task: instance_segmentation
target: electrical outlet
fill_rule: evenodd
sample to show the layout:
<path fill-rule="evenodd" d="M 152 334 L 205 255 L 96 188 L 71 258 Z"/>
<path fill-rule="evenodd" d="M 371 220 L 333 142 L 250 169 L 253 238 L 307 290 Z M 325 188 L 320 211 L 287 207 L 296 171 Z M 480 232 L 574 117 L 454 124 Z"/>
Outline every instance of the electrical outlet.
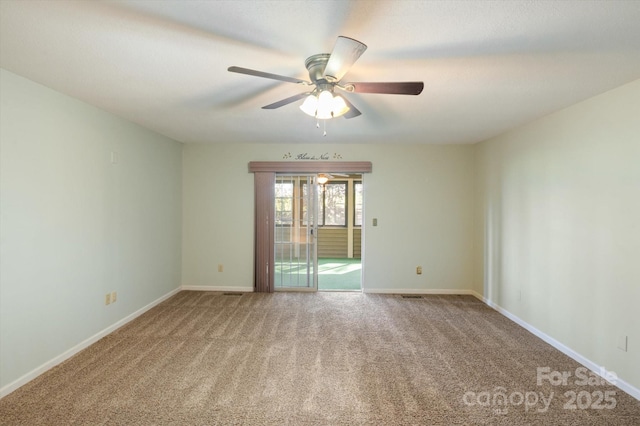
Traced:
<path fill-rule="evenodd" d="M 416 269 L 416 274 L 421 275 L 422 273 L 422 267 L 420 266 L 419 265 Z"/>
<path fill-rule="evenodd" d="M 223 272 L 224 268 L 223 264 L 218 264 L 218 272 Z"/>
<path fill-rule="evenodd" d="M 117 300 L 117 291 L 116 293 L 115 291 L 111 293 L 111 303 L 115 303 Z"/>
<path fill-rule="evenodd" d="M 105 297 L 105 305 L 109 305 L 111 302 L 111 293 L 107 293 Z"/>

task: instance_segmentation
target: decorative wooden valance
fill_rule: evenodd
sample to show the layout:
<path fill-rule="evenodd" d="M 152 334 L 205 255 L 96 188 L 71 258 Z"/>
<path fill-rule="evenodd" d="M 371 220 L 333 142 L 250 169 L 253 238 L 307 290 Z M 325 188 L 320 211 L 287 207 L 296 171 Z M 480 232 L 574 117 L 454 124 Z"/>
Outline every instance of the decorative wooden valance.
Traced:
<path fill-rule="evenodd" d="M 301 173 L 372 173 L 372 162 L 336 161 L 280 161 L 264 162 L 256 161 L 249 163 L 249 172 Z"/>

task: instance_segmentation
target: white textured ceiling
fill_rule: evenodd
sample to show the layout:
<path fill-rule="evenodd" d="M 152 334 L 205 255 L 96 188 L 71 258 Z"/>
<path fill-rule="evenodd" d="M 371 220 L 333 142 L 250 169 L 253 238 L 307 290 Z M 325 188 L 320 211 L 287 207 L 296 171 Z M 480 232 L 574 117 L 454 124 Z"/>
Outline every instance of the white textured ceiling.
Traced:
<path fill-rule="evenodd" d="M 185 143 L 228 143 L 249 142 L 282 143 L 330 142 L 339 143 L 475 143 L 640 77 L 640 1 L 186 1 L 44 1 L 0 0 L 0 63 L 1 67 Z M 425 90 L 418 96 L 351 94 L 347 97 L 364 115 L 351 119 L 338 118 L 328 121 L 326 138 L 315 126 L 315 121 L 296 108 L 302 101 L 274 110 L 262 110 L 263 106 L 306 90 L 298 85 L 227 72 L 231 65 L 308 79 L 303 60 L 314 54 L 330 52 L 338 35 L 356 38 L 369 46 L 344 80 L 351 81 L 425 81 Z"/>

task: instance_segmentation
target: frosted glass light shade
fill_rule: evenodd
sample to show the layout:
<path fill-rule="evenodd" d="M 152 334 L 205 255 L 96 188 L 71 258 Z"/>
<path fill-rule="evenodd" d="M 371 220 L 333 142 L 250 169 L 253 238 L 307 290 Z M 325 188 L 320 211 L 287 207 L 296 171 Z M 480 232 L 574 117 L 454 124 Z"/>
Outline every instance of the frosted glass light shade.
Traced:
<path fill-rule="evenodd" d="M 343 98 L 339 96 L 333 96 L 331 92 L 326 90 L 321 92 L 317 97 L 313 94 L 308 96 L 299 108 L 307 115 L 320 119 L 329 119 L 343 115 L 350 109 Z"/>
<path fill-rule="evenodd" d="M 328 119 L 332 118 L 333 96 L 329 91 L 322 91 L 318 97 L 317 109 L 316 114 L 316 118 L 321 119 Z"/>
<path fill-rule="evenodd" d="M 329 178 L 327 175 L 320 173 L 317 177 L 317 183 L 323 185 L 328 182 Z"/>
<path fill-rule="evenodd" d="M 350 108 L 347 106 L 344 100 L 341 96 L 336 95 L 333 99 L 333 103 L 332 107 L 333 117 L 338 117 L 344 114 L 349 111 Z"/>
<path fill-rule="evenodd" d="M 300 107 L 301 110 L 306 114 L 312 117 L 315 117 L 317 109 L 318 99 L 317 97 L 313 95 L 309 95 Z"/>

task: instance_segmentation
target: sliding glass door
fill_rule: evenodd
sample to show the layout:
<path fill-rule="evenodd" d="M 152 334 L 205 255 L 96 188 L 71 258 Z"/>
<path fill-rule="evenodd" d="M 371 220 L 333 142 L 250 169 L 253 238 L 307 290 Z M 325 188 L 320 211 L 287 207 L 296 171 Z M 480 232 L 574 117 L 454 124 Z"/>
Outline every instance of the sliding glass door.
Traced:
<path fill-rule="evenodd" d="M 274 272 L 274 289 L 317 291 L 317 238 L 318 196 L 316 180 L 316 175 L 298 175 L 276 174 L 274 193 L 274 253 L 275 257 Z"/>
<path fill-rule="evenodd" d="M 373 165 L 369 162 L 329 161 L 276 161 L 274 162 L 249 162 L 249 172 L 254 173 L 255 197 L 255 222 L 254 287 L 256 292 L 273 292 L 276 287 L 285 288 L 316 289 L 316 258 L 317 184 L 316 173 L 370 173 Z M 299 179 L 301 195 L 297 197 L 308 201 L 302 205 L 302 211 L 299 216 L 294 216 L 293 207 L 289 219 L 286 198 L 290 198 L 292 207 L 296 195 L 287 196 L 287 191 L 293 192 L 296 185 L 287 185 L 296 181 L 296 175 Z M 275 224 L 276 204 L 275 206 L 276 176 L 282 185 L 278 189 L 282 205 L 282 216 L 278 220 L 279 224 Z M 299 260 L 305 259 L 306 265 L 303 271 L 298 270 L 298 277 L 286 276 L 287 270 L 292 271 L 296 261 L 295 253 Z M 281 244 L 277 248 L 275 235 L 277 227 L 282 227 L 278 240 Z M 299 217 L 298 235 L 296 236 L 294 217 Z M 275 272 L 277 268 L 279 273 L 279 283 L 275 284 Z M 298 242 L 300 250 L 289 250 Z M 300 245 L 305 235 L 307 248 Z M 305 210 L 310 206 L 309 217 L 305 218 Z M 275 251 L 280 248 L 277 262 Z M 295 281 L 296 287 L 290 287 Z M 301 281 L 305 286 L 298 285 Z"/>

